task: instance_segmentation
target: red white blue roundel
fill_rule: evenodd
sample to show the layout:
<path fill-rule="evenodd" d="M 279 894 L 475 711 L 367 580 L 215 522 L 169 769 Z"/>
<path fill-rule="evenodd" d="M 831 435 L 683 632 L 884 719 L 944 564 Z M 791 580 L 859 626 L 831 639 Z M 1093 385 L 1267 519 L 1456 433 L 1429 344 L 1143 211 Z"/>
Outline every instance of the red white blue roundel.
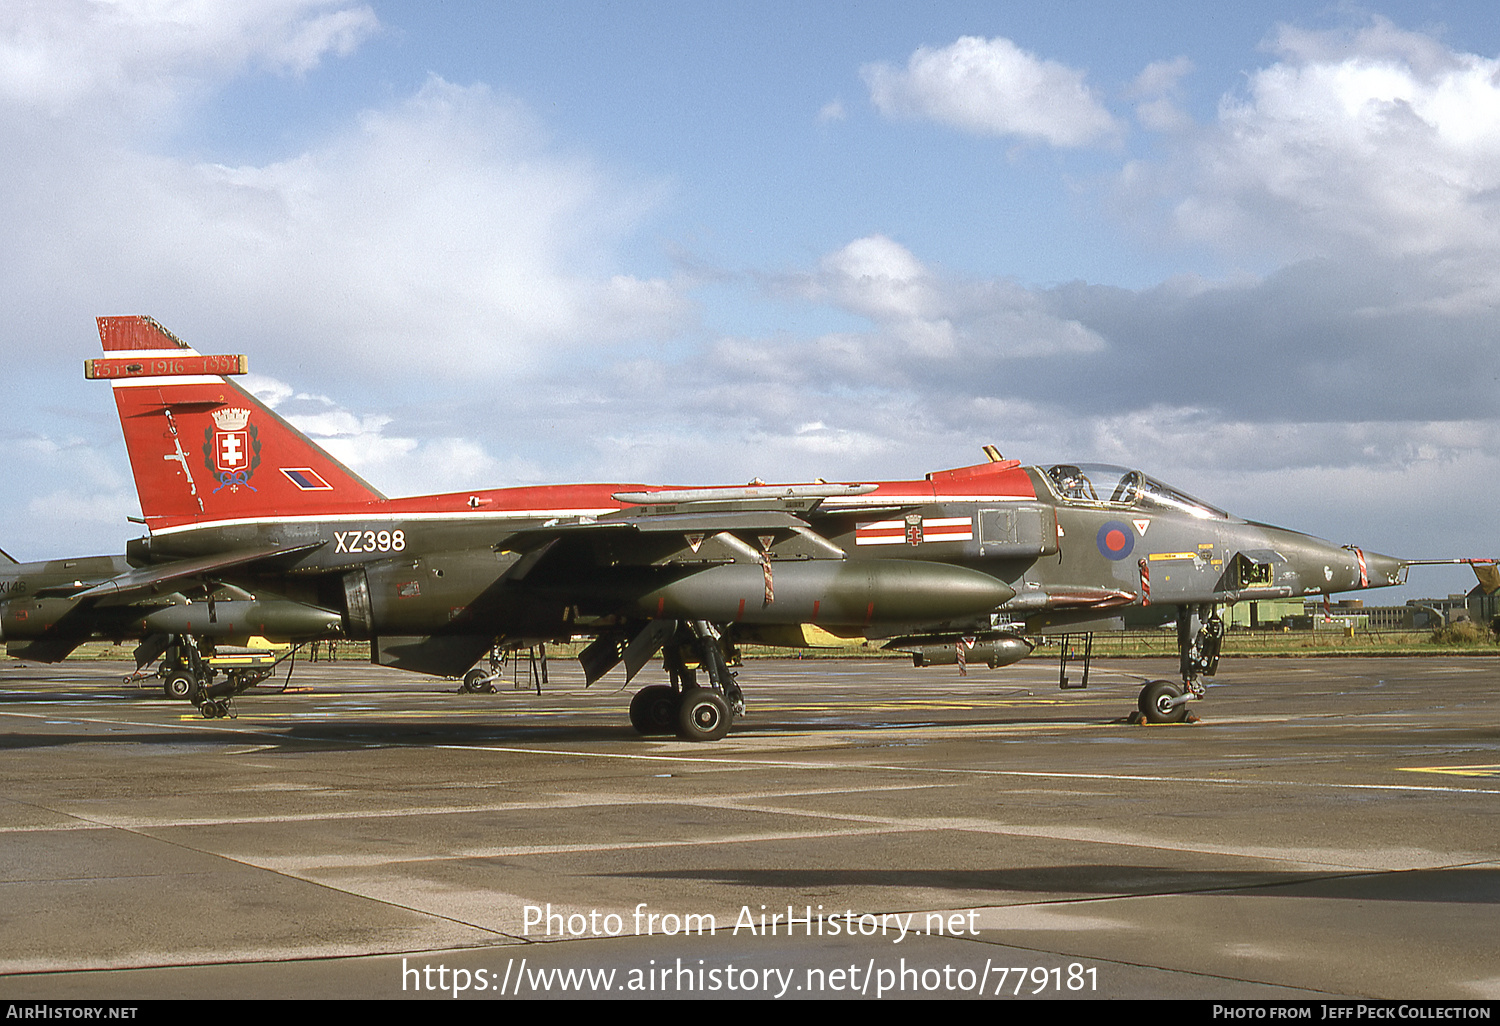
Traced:
<path fill-rule="evenodd" d="M 1096 539 L 1097 548 L 1102 555 L 1111 560 L 1121 560 L 1131 556 L 1134 544 L 1134 536 L 1131 526 L 1115 519 L 1104 523 L 1099 530 Z"/>

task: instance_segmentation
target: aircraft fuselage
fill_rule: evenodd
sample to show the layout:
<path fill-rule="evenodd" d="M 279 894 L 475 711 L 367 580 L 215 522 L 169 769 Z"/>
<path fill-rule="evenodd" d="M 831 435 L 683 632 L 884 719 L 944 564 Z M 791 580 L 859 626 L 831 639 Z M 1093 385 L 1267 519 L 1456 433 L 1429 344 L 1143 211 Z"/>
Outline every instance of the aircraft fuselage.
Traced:
<path fill-rule="evenodd" d="M 595 485 L 491 491 L 373 502 L 334 514 L 281 516 L 166 527 L 130 545 L 133 563 L 166 562 L 267 545 L 301 550 L 269 574 L 244 575 L 295 601 L 344 611 L 343 633 L 355 637 L 446 635 L 472 639 L 462 650 L 480 652 L 497 638 L 554 638 L 652 619 L 704 620 L 731 625 L 807 624 L 870 637 L 983 629 L 997 619 L 1024 625 L 1027 633 L 1078 632 L 1117 626 L 1125 608 L 1191 606 L 1337 592 L 1399 583 L 1404 563 L 1275 527 L 1244 521 L 1201 504 L 1169 509 L 1142 492 L 1107 498 L 1063 494 L 1047 469 L 1003 463 L 967 468 L 961 483 L 968 495 L 944 495 L 944 481 L 884 482 L 859 496 L 765 502 L 705 512 L 702 502 L 673 504 L 673 489 L 654 490 L 649 516 L 664 522 L 642 530 L 641 506 L 612 498 L 640 485 Z"/>

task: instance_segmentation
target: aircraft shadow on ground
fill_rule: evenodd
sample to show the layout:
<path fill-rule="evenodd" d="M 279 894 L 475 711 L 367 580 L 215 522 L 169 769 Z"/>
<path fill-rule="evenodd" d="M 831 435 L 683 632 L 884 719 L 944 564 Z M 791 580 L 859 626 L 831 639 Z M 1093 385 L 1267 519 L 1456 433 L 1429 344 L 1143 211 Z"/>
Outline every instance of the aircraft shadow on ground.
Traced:
<path fill-rule="evenodd" d="M 985 891 L 1048 894 L 1064 897 L 1079 894 L 1119 897 L 1140 897 L 1195 894 L 1274 898 L 1306 898 L 1475 904 L 1500 904 L 1500 868 L 1477 867 L 1369 872 L 1188 870 L 1165 867 L 1112 864 L 1076 864 L 1056 866 L 966 870 L 938 869 L 739 869 L 720 867 L 609 874 L 621 878 L 702 881 L 750 889 L 795 890 L 868 887 L 929 888 L 945 891 Z M 1070 907 L 1087 917 L 1089 905 L 1073 903 Z M 791 902 L 800 910 L 806 899 Z"/>
<path fill-rule="evenodd" d="M 169 730 L 111 730 L 107 733 L 71 734 L 31 734 L 15 730 L 0 734 L 0 751 L 86 744 L 121 744 L 158 745 L 211 744 L 234 748 L 248 743 L 296 745 L 298 751 L 334 750 L 351 746 L 392 746 L 451 745 L 629 743 L 656 745 L 680 741 L 672 735 L 641 736 L 626 724 L 573 725 L 442 722 L 438 717 L 426 722 L 383 722 L 352 718 L 346 722 L 256 724 L 248 713 L 244 723 L 232 719 L 204 720 L 199 731 L 189 725 Z M 866 723 L 782 721 L 739 726 L 722 742 L 691 745 L 686 751 L 711 755 L 733 745 L 736 736 L 745 739 L 801 734 L 887 733 L 891 744 L 903 744 L 901 731 L 929 727 L 955 728 L 1018 725 L 1055 725 L 1100 724 L 1098 719 L 995 719 L 883 721 Z"/>
<path fill-rule="evenodd" d="M 491 724 L 383 723 L 366 721 L 309 725 L 246 725 L 234 730 L 234 720 L 204 720 L 200 730 L 190 725 L 175 729 L 110 729 L 107 733 L 33 734 L 14 730 L 0 734 L 0 751 L 106 744 L 173 747 L 195 746 L 241 748 L 248 744 L 282 747 L 301 753 L 348 750 L 352 748 L 514 744 L 527 742 L 576 743 L 665 740 L 638 737 L 629 727 L 497 727 Z"/>

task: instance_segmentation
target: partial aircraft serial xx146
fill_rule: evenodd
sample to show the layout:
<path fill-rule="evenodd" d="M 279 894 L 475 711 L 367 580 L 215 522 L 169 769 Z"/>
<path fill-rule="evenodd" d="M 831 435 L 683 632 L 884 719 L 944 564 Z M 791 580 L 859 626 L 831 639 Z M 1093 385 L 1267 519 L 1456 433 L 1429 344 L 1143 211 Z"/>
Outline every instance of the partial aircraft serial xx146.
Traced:
<path fill-rule="evenodd" d="M 640 732 L 709 740 L 722 737 L 745 706 L 731 663 L 736 643 L 809 644 L 876 639 L 928 662 L 1011 663 L 1032 651 L 1028 635 L 1080 635 L 1121 627 L 1126 613 L 1176 620 L 1182 680 L 1150 682 L 1139 693 L 1139 712 L 1151 722 L 1179 721 L 1215 671 L 1224 628 L 1218 608 L 1236 601 L 1332 593 L 1398 584 L 1411 562 L 1243 520 L 1134 470 L 1081 463 L 1026 468 L 987 447 L 987 463 L 927 474 L 922 480 L 703 488 L 581 483 L 386 498 L 230 379 L 247 368 L 244 356 L 202 356 L 148 317 L 103 317 L 97 321 L 106 358 L 86 361 L 87 376 L 111 381 L 148 533 L 127 546 L 128 569 L 71 596 L 124 603 L 161 591 L 213 599 L 255 601 L 370 643 L 373 662 L 428 674 L 461 676 L 492 648 L 517 649 L 580 636 L 593 639 L 579 656 L 590 684 L 622 661 L 630 679 L 661 651 L 671 684 L 645 687 L 630 702 L 630 721 Z"/>

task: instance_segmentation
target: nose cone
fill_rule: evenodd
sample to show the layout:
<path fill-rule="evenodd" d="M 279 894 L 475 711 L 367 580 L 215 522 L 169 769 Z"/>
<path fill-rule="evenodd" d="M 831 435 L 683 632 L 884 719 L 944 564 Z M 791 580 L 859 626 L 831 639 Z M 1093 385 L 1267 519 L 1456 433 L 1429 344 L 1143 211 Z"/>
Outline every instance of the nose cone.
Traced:
<path fill-rule="evenodd" d="M 1355 546 L 1346 546 L 1335 548 L 1330 545 L 1326 554 L 1322 574 L 1326 585 L 1318 590 L 1330 593 L 1391 586 L 1403 583 L 1406 563 L 1398 558 L 1365 551 Z"/>
<path fill-rule="evenodd" d="M 1397 585 L 1404 583 L 1408 562 L 1397 558 L 1376 553 L 1356 551 L 1356 564 L 1362 555 L 1364 566 L 1365 587 L 1380 587 Z"/>
<path fill-rule="evenodd" d="M 1409 561 L 1363 550 L 1356 546 L 1337 546 L 1328 541 L 1278 528 L 1268 531 L 1267 540 L 1286 562 L 1291 573 L 1284 579 L 1302 594 L 1328 594 L 1403 584 Z"/>

